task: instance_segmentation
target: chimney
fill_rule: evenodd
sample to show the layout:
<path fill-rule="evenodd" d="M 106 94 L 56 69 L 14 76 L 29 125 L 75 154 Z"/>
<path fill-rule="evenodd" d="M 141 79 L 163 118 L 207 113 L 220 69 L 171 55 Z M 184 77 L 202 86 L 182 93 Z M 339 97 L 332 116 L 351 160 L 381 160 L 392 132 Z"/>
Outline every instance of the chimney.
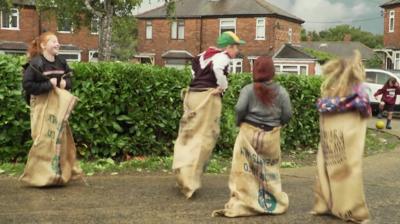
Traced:
<path fill-rule="evenodd" d="M 351 34 L 345 34 L 344 37 L 344 42 L 351 42 L 352 41 L 352 37 Z"/>

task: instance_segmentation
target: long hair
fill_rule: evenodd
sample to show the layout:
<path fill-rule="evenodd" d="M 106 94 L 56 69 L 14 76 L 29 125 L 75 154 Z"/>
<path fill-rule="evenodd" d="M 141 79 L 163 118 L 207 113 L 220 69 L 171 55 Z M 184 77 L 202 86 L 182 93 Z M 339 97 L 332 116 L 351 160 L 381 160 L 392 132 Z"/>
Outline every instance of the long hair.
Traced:
<path fill-rule="evenodd" d="M 264 83 L 270 81 L 274 78 L 275 74 L 275 69 L 273 61 L 271 57 L 261 56 L 262 57 L 258 57 L 254 64 L 253 74 L 254 90 L 255 94 L 260 101 L 265 105 L 268 106 L 272 104 L 276 96 L 276 94 L 275 89 L 269 87 Z"/>
<path fill-rule="evenodd" d="M 321 89 L 321 93 L 322 97 L 335 97 L 337 96 L 342 97 L 346 96 L 350 94 L 354 85 L 358 85 L 364 81 L 366 76 L 365 74 L 364 65 L 363 67 L 360 51 L 356 50 L 353 57 L 349 59 L 335 59 L 330 61 L 323 67 L 323 71 L 325 75 L 325 80 L 322 84 Z"/>
<path fill-rule="evenodd" d="M 385 84 L 384 83 L 383 89 L 386 89 L 392 87 L 392 85 L 396 85 L 394 84 L 398 83 L 396 79 L 394 78 L 389 78 Z"/>
<path fill-rule="evenodd" d="M 42 54 L 41 44 L 47 43 L 51 36 L 56 36 L 54 33 L 50 32 L 46 32 L 44 33 L 43 33 L 32 41 L 28 49 L 28 58 L 29 60 L 33 58 L 38 55 Z"/>

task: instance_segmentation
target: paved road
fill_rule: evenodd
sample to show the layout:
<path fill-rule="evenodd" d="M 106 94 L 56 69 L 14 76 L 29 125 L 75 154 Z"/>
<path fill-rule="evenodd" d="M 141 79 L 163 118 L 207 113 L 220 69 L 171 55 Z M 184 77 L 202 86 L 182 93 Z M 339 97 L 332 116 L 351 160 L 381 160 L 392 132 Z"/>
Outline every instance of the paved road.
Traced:
<path fill-rule="evenodd" d="M 116 176 L 94 176 L 88 178 L 89 187 L 80 182 L 72 183 L 66 187 L 60 188 L 35 189 L 22 187 L 15 178 L 0 177 L 0 224 L 57 223 L 79 224 L 88 223 L 145 223 L 249 223 L 293 224 L 314 223 L 324 223 L 329 224 L 344 223 L 330 217 L 315 217 L 308 214 L 313 202 L 312 188 L 314 181 L 314 167 L 306 167 L 304 168 L 283 170 L 283 188 L 289 195 L 291 202 L 289 211 L 285 215 L 277 216 L 263 216 L 231 219 L 225 218 L 212 218 L 210 215 L 213 210 L 221 208 L 228 199 L 227 175 L 206 175 L 204 179 L 204 186 L 192 200 L 186 200 L 178 192 L 174 186 L 174 178 L 170 175 L 134 173 Z M 365 160 L 365 180 L 367 200 L 373 217 L 373 223 L 384 224 L 391 224 L 400 223 L 400 171 L 400 149 L 392 152 L 370 157 Z"/>
<path fill-rule="evenodd" d="M 394 119 L 392 122 L 392 128 L 394 129 L 390 130 L 386 129 L 382 129 L 382 131 L 398 136 L 400 139 L 400 119 Z M 371 118 L 368 123 L 368 127 L 371 128 L 375 129 L 375 125 L 378 120 L 375 116 L 374 118 Z M 385 122 L 386 125 L 386 119 L 384 118 L 385 119 L 380 119 Z"/>

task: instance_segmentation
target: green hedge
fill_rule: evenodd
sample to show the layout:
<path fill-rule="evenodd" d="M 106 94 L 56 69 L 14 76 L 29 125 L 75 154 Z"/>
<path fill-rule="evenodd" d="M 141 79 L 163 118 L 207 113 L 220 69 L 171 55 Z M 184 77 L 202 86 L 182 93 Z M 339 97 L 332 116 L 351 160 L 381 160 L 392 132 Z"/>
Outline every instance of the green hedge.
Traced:
<path fill-rule="evenodd" d="M 179 71 L 172 69 L 120 63 L 78 63 L 73 65 L 74 71 L 73 92 L 80 100 L 71 118 L 71 124 L 80 155 L 87 159 L 112 157 L 119 158 L 126 154 L 135 155 L 171 155 L 173 148 L 173 143 L 176 137 L 180 118 L 182 113 L 182 101 L 180 97 L 180 92 L 190 81 L 189 71 Z M 29 111 L 21 95 L 21 65 L 24 59 L 0 56 L 0 102 L 1 108 L 0 115 L 0 161 L 21 161 L 25 159 L 31 144 L 30 136 Z M 318 140 L 318 123 L 317 114 L 314 105 L 319 92 L 320 79 L 302 76 L 279 76 L 277 80 L 286 87 L 291 96 L 294 107 L 294 117 L 288 127 L 284 128 L 282 144 L 282 150 L 289 150 L 307 148 L 315 148 Z M 234 119 L 234 106 L 241 88 L 246 84 L 251 82 L 251 76 L 247 74 L 230 75 L 230 87 L 223 99 L 224 105 L 220 140 L 216 150 L 225 154 L 231 154 L 237 131 Z"/>

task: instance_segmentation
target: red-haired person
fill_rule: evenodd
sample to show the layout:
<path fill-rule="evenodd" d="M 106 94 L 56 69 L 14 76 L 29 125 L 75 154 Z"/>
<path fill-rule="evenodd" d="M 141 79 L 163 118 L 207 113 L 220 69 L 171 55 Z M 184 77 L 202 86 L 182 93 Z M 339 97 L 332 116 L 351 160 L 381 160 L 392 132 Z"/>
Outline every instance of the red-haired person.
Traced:
<path fill-rule="evenodd" d="M 288 123 L 292 115 L 292 109 L 289 95 L 284 87 L 273 81 L 275 74 L 275 70 L 272 58 L 262 56 L 255 61 L 253 73 L 253 82 L 242 89 L 237 103 L 235 107 L 236 111 L 237 125 L 240 126 L 240 131 L 236 139 L 233 155 L 232 166 L 229 181 L 230 195 L 230 199 L 225 205 L 225 209 L 213 211 L 213 216 L 239 217 L 266 214 L 281 214 L 287 211 L 289 204 L 288 195 L 282 191 L 281 181 L 279 169 L 281 162 L 280 135 L 280 130 L 282 126 Z"/>
<path fill-rule="evenodd" d="M 20 179 L 28 185 L 37 187 L 58 185 L 62 185 L 68 182 L 71 178 L 75 178 L 81 176 L 81 171 L 75 163 L 76 150 L 71 130 L 69 126 L 68 119 L 72 111 L 77 100 L 69 91 L 72 87 L 71 80 L 71 70 L 65 60 L 58 56 L 60 45 L 56 36 L 50 32 L 45 32 L 33 41 L 28 51 L 29 62 L 24 66 L 23 87 L 26 94 L 26 98 L 31 110 L 31 132 L 33 144 L 28 156 L 28 160 L 23 174 Z"/>
<path fill-rule="evenodd" d="M 379 89 L 374 95 L 376 99 L 378 95 L 382 95 L 381 102 L 379 106 L 379 111 L 378 118 L 381 119 L 382 117 L 382 112 L 387 109 L 388 114 L 387 119 L 387 123 L 386 128 L 388 129 L 392 129 L 391 123 L 394 109 L 397 98 L 397 95 L 400 95 L 400 89 L 399 84 L 395 78 L 390 78 L 381 89 Z"/>

